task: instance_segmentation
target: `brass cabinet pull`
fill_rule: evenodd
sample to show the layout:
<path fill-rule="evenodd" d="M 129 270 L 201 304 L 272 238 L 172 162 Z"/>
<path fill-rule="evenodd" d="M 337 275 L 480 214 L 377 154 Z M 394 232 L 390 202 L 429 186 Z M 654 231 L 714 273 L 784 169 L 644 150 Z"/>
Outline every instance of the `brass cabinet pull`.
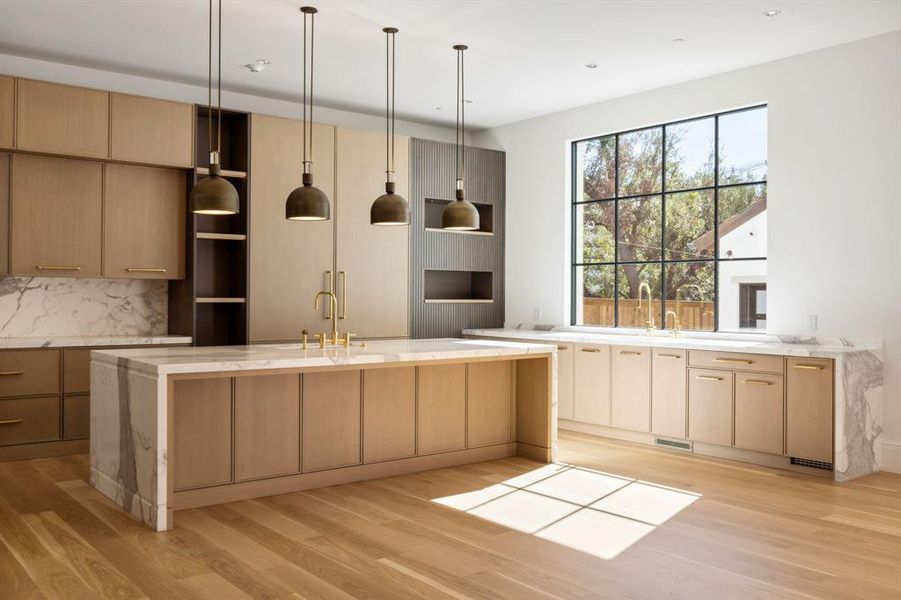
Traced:
<path fill-rule="evenodd" d="M 681 358 L 681 355 L 673 354 L 658 354 L 657 357 L 660 358 L 668 358 L 677 359 Z"/>
<path fill-rule="evenodd" d="M 581 351 L 583 352 L 598 353 L 602 352 L 602 350 L 597 348 L 582 348 Z"/>
<path fill-rule="evenodd" d="M 0 420 L 0 425 L 9 425 L 18 424 L 23 422 L 23 418 L 14 418 L 12 419 Z"/>
<path fill-rule="evenodd" d="M 159 267 L 131 267 L 124 269 L 128 272 L 135 273 L 166 273 L 168 269 Z"/>
<path fill-rule="evenodd" d="M 9 371 L 0 371 L 0 376 L 13 376 L 25 374 L 23 370 L 11 370 Z"/>
<path fill-rule="evenodd" d="M 71 271 L 80 271 L 82 266 L 72 265 L 36 265 L 36 269 L 41 270 Z"/>
<path fill-rule="evenodd" d="M 625 350 L 621 350 L 620 353 L 622 355 L 635 355 L 639 356 L 643 353 L 639 351 Z"/>
<path fill-rule="evenodd" d="M 744 359 L 724 358 L 714 358 L 713 362 L 719 363 L 742 364 L 748 365 L 753 364 L 753 360 Z"/>
<path fill-rule="evenodd" d="M 769 386 L 773 385 L 773 383 L 769 381 L 761 380 L 752 380 L 748 379 L 750 380 L 742 380 L 742 383 L 747 384 L 758 385 Z"/>
<path fill-rule="evenodd" d="M 723 377 L 708 376 L 698 375 L 694 377 L 699 380 L 710 381 L 722 381 Z"/>
<path fill-rule="evenodd" d="M 329 269 L 326 273 L 328 277 L 328 291 L 332 293 L 335 291 L 334 286 L 333 272 Z M 323 319 L 330 320 L 333 318 L 332 309 L 332 303 L 327 301 L 328 311 L 328 315 Z"/>
<path fill-rule="evenodd" d="M 557 349 L 560 350 L 568 350 L 568 347 L 566 346 L 559 346 L 558 344 Z"/>
<path fill-rule="evenodd" d="M 825 368 L 821 365 L 801 364 L 796 364 L 792 367 L 796 369 L 807 370 L 822 370 Z"/>
<path fill-rule="evenodd" d="M 342 305 L 341 310 L 339 315 L 339 319 L 346 319 L 347 313 L 347 272 L 342 270 L 339 274 L 342 280 L 343 287 L 342 300 Z"/>

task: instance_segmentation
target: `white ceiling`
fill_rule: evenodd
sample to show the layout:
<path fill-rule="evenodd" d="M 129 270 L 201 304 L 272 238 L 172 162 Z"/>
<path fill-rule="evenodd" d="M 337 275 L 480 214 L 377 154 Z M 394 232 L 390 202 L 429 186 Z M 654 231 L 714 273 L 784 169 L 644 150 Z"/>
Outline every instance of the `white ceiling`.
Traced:
<path fill-rule="evenodd" d="M 310 2 L 320 10 L 316 20 L 316 104 L 376 114 L 384 108 L 384 26 L 397 26 L 397 116 L 442 124 L 453 123 L 455 60 L 452 44 L 468 43 L 466 90 L 473 103 L 467 107 L 468 126 L 490 127 L 901 29 L 901 0 L 813 1 L 782 0 L 608 1 L 487 1 L 223 0 L 223 88 L 293 101 L 299 98 L 301 17 L 297 7 Z M 207 0 L 0 0 L 0 52 L 188 83 L 206 84 Z M 262 57 L 274 63 L 263 72 L 255 75 L 241 66 Z M 777 18 L 765 18 L 762 11 L 775 8 L 782 11 Z M 586 62 L 597 63 L 597 69 L 584 68 Z"/>

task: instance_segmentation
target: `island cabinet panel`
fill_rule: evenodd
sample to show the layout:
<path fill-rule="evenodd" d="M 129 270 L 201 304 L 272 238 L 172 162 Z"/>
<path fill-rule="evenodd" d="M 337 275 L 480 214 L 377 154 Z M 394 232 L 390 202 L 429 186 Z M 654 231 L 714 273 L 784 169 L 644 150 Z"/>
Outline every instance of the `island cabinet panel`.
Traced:
<path fill-rule="evenodd" d="M 16 82 L 15 78 L 8 76 L 0 76 L 0 148 L 13 148 L 15 145 L 15 109 Z"/>
<path fill-rule="evenodd" d="M 183 279 L 185 275 L 185 234 L 187 190 L 186 173 L 178 170 L 115 164 L 105 166 L 105 199 L 103 205 L 103 228 L 104 276 L 114 278 Z"/>
<path fill-rule="evenodd" d="M 605 345 L 599 345 L 577 344 L 574 350 L 573 420 L 581 422 L 602 425 L 610 425 L 610 347 Z"/>
<path fill-rule="evenodd" d="M 509 361 L 476 362 L 468 364 L 467 389 L 467 447 L 475 447 L 507 443 L 513 440 L 513 416 L 514 362 Z"/>
<path fill-rule="evenodd" d="M 0 276 L 9 274 L 9 205 L 10 169 L 10 154 L 6 153 L 0 153 Z"/>
<path fill-rule="evenodd" d="M 234 434 L 235 438 L 235 480 L 239 481 L 298 473 L 300 469 L 300 414 L 301 406 L 300 377 L 294 374 L 244 377 L 235 378 Z"/>
<path fill-rule="evenodd" d="M 515 437 L 521 452 L 524 445 L 535 446 L 522 454 L 537 460 L 549 461 L 552 453 L 554 424 L 552 421 L 553 373 L 551 369 L 551 357 L 518 360 L 514 368 L 516 378 L 514 387 L 516 400 L 515 413 Z"/>
<path fill-rule="evenodd" d="M 190 104 L 124 94 L 112 93 L 110 97 L 110 153 L 111 159 L 165 166 L 193 167 L 193 106 Z"/>
<path fill-rule="evenodd" d="M 677 349 L 654 349 L 652 355 L 652 381 L 651 385 L 652 407 L 652 432 L 657 435 L 675 438 L 685 438 L 687 431 L 687 386 L 686 373 L 687 351 Z"/>
<path fill-rule="evenodd" d="M 0 397 L 59 394 L 60 388 L 60 351 L 53 349 L 37 349 L 33 350 L 7 350 L 0 352 Z"/>
<path fill-rule="evenodd" d="M 306 472 L 361 464 L 361 370 L 347 371 L 308 373 L 302 376 L 303 411 L 302 422 L 303 427 L 302 444 L 303 471 Z"/>
<path fill-rule="evenodd" d="M 74 277 L 96 277 L 101 275 L 102 167 L 101 163 L 15 154 L 12 158 L 11 181 L 11 257 L 11 274 Z"/>
<path fill-rule="evenodd" d="M 735 372 L 735 416 L 734 447 L 776 454 L 783 454 L 784 438 L 784 385 L 782 376 Z"/>
<path fill-rule="evenodd" d="M 300 338 L 302 329 L 308 330 L 312 339 L 313 334 L 327 330 L 331 308 L 327 301 L 322 302 L 318 310 L 314 308 L 314 297 L 320 291 L 334 289 L 334 221 L 290 221 L 285 218 L 285 201 L 291 192 L 302 185 L 302 125 L 300 121 L 254 114 L 251 122 L 250 211 L 249 293 L 252 300 L 248 306 L 250 339 L 254 342 L 273 341 L 295 341 Z M 314 165 L 314 185 L 323 191 L 334 202 L 334 176 L 335 128 L 314 123 L 312 133 L 315 139 L 312 158 Z"/>
<path fill-rule="evenodd" d="M 60 400 L 58 396 L 0 399 L 0 446 L 25 443 L 60 440 Z"/>
<path fill-rule="evenodd" d="M 410 457 L 416 455 L 416 384 L 415 367 L 374 369 L 363 371 L 363 463 L 370 463 Z"/>
<path fill-rule="evenodd" d="M 646 432 L 651 430 L 651 349 L 642 347 L 615 347 L 611 348 L 612 359 L 611 408 L 611 425 L 620 428 Z"/>
<path fill-rule="evenodd" d="M 109 92 L 24 79 L 18 79 L 17 91 L 16 120 L 17 149 L 90 158 L 109 158 Z"/>
<path fill-rule="evenodd" d="M 423 455 L 454 450 L 460 450 L 466 448 L 466 364 L 451 364 L 449 365 L 432 365 L 418 367 L 417 396 L 417 446 L 419 455 Z"/>
<path fill-rule="evenodd" d="M 689 438 L 695 441 L 725 446 L 731 446 L 733 442 L 733 373 L 728 371 L 689 369 Z"/>
<path fill-rule="evenodd" d="M 373 338 L 405 337 L 409 335 L 410 314 L 409 307 L 409 281 L 410 227 L 372 226 L 370 222 L 370 208 L 373 200 L 385 190 L 385 139 L 383 133 L 338 128 L 336 134 L 337 178 L 335 202 L 337 242 L 336 247 L 336 263 L 338 271 L 337 289 L 343 328 L 362 337 Z M 397 194 L 409 199 L 409 138 L 397 135 L 395 151 L 395 178 Z"/>
<path fill-rule="evenodd" d="M 790 456 L 829 463 L 833 463 L 833 446 L 834 384 L 833 361 L 829 359 L 797 358 L 786 358 L 786 454 Z"/>
<path fill-rule="evenodd" d="M 233 480 L 232 471 L 232 380 L 228 378 L 174 381 L 173 414 L 170 421 L 174 427 L 173 447 L 169 454 L 173 459 L 175 491 L 228 483 Z"/>
<path fill-rule="evenodd" d="M 557 416 L 561 419 L 573 420 L 573 410 L 574 356 L 575 344 L 559 344 L 557 353 L 558 375 L 558 383 L 557 388 L 558 398 L 557 402 L 558 406 Z"/>
<path fill-rule="evenodd" d="M 63 439 L 67 440 L 82 439 L 88 438 L 90 434 L 90 394 L 79 394 L 77 395 L 66 395 L 63 399 Z"/>

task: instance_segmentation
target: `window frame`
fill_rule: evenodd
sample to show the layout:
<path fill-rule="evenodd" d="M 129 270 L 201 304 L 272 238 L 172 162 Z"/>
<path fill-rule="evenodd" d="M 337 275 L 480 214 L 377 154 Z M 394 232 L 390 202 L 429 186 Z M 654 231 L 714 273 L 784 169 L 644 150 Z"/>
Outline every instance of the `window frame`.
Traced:
<path fill-rule="evenodd" d="M 570 322 L 571 326 L 606 328 L 636 328 L 620 325 L 620 266 L 633 264 L 659 265 L 661 274 L 660 287 L 660 310 L 658 330 L 666 329 L 667 294 L 666 285 L 666 266 L 673 264 L 704 263 L 713 267 L 713 332 L 720 332 L 720 264 L 741 261 L 767 261 L 767 256 L 728 258 L 720 256 L 719 192 L 723 189 L 750 186 L 762 186 L 768 200 L 768 151 L 767 156 L 767 172 L 764 179 L 737 183 L 720 183 L 720 118 L 740 113 L 769 108 L 767 103 L 755 105 L 645 126 L 573 140 L 570 147 L 571 177 L 570 219 L 571 223 L 570 274 Z M 679 260 L 667 259 L 666 238 L 666 218 L 667 196 L 692 192 L 713 192 L 713 250 L 710 258 Z M 667 191 L 667 152 L 666 139 L 667 127 L 710 119 L 714 120 L 714 160 L 712 185 Z M 660 259 L 647 261 L 620 261 L 619 213 L 621 201 L 654 196 L 661 197 Z M 661 179 L 659 192 L 620 195 L 620 137 L 631 133 L 659 128 L 661 132 Z M 614 197 L 584 200 L 578 198 L 582 183 L 578 178 L 578 147 L 581 143 L 614 137 Z M 579 267 L 613 267 L 614 325 L 605 325 L 577 323 L 578 303 L 584 298 L 577 298 L 578 274 Z M 578 212 L 580 206 L 613 202 L 614 209 L 613 228 L 613 261 L 584 262 L 584 247 L 579 247 Z M 765 330 L 739 329 L 737 333 L 765 333 Z M 701 333 L 711 330 L 696 330 Z"/>

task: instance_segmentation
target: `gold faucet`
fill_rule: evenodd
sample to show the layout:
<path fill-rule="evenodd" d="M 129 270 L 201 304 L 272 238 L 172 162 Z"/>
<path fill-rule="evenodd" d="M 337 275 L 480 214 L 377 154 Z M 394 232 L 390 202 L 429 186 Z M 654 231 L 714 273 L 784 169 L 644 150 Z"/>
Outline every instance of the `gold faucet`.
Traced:
<path fill-rule="evenodd" d="M 330 311 L 332 323 L 332 343 L 337 345 L 338 341 L 337 318 L 338 314 L 337 305 L 337 298 L 334 292 L 328 291 L 321 291 L 317 293 L 314 302 L 314 310 L 318 310 L 320 297 L 325 296 L 329 297 L 330 307 Z"/>
<path fill-rule="evenodd" d="M 681 327 L 680 322 L 678 316 L 676 312 L 671 310 L 667 310 L 665 314 L 664 328 L 666 325 L 666 321 L 671 314 L 673 318 L 673 332 L 674 336 L 679 336 L 681 333 Z"/>
<path fill-rule="evenodd" d="M 638 309 L 641 310 L 642 306 L 643 291 L 647 290 L 647 319 L 645 323 L 648 335 L 650 335 L 655 327 L 655 321 L 652 314 L 652 299 L 651 288 L 647 282 L 641 282 L 639 289 L 639 302 Z"/>

